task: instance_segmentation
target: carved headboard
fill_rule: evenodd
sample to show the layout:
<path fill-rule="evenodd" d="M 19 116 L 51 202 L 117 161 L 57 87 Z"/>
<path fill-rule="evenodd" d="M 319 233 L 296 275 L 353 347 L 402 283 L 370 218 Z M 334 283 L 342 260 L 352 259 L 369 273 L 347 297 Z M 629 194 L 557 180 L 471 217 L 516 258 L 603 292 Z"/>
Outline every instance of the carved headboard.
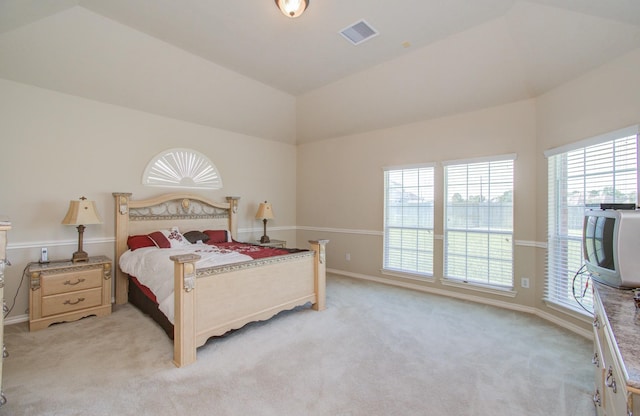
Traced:
<path fill-rule="evenodd" d="M 121 255 L 128 249 L 127 240 L 130 235 L 148 234 L 161 229 L 168 229 L 176 225 L 183 232 L 192 230 L 219 229 L 228 229 L 235 240 L 237 236 L 237 223 L 236 219 L 239 197 L 226 197 L 227 202 L 216 202 L 195 194 L 183 193 L 171 193 L 144 200 L 131 200 L 131 193 L 113 193 L 115 201 L 115 232 L 116 236 L 115 257 L 116 266 Z M 126 274 L 121 271 L 119 267 L 115 267 L 116 274 L 115 285 L 116 304 L 127 303 L 128 278 Z"/>

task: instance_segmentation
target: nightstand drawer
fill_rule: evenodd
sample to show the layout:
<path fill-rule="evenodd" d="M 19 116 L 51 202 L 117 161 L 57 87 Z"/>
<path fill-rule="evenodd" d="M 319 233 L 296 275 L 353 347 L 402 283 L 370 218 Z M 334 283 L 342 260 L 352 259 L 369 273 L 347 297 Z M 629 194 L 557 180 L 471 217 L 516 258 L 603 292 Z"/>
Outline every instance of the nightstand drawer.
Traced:
<path fill-rule="evenodd" d="M 73 321 L 90 315 L 105 316 L 111 314 L 111 284 L 112 262 L 107 256 L 94 256 L 84 262 L 60 261 L 54 261 L 45 264 L 39 263 L 31 263 L 28 268 L 30 279 L 29 314 L 29 330 L 33 331 L 47 328 L 50 324 Z"/>
<path fill-rule="evenodd" d="M 57 274 L 49 276 L 43 276 L 41 284 L 43 296 L 53 295 L 92 288 L 98 288 L 102 286 L 102 279 L 103 271 L 101 267 L 82 271 L 74 271 L 67 273 Z"/>
<path fill-rule="evenodd" d="M 76 291 L 69 293 L 65 293 L 57 295 L 42 297 L 42 315 L 43 317 L 98 306 L 102 303 L 102 288 L 96 288 L 80 291 Z"/>

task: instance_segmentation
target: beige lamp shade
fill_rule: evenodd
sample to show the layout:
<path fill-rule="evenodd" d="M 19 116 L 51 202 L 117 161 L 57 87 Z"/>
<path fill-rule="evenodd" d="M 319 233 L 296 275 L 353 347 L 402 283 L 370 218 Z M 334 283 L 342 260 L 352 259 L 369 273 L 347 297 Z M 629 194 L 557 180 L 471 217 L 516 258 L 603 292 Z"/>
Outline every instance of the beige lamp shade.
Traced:
<path fill-rule="evenodd" d="M 83 197 L 78 200 L 74 200 L 70 201 L 68 212 L 62 221 L 62 224 L 69 225 L 78 225 L 101 224 L 102 220 L 97 212 L 96 206 L 94 201 L 90 201 Z"/>
<path fill-rule="evenodd" d="M 89 257 L 87 253 L 83 251 L 83 236 L 85 225 L 96 224 L 100 224 L 103 222 L 97 212 L 96 206 L 94 201 L 88 201 L 85 197 L 81 197 L 80 200 L 74 201 L 76 200 L 70 201 L 68 212 L 62 221 L 62 224 L 69 225 L 76 225 L 78 232 L 78 250 L 73 254 L 72 259 L 73 263 L 78 262 L 88 261 Z"/>
<path fill-rule="evenodd" d="M 260 203 L 258 210 L 256 214 L 256 219 L 264 220 L 265 219 L 273 219 L 274 217 L 271 203 L 269 203 L 265 201 L 264 203 Z"/>

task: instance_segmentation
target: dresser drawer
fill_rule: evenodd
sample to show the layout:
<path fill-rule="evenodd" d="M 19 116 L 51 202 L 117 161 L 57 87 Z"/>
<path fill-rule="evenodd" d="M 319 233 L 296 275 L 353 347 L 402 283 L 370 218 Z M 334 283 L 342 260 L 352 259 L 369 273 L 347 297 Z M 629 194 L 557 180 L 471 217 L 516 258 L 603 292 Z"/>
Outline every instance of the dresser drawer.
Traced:
<path fill-rule="evenodd" d="M 602 349 L 604 366 L 603 368 L 604 372 L 603 377 L 604 386 L 603 387 L 605 399 L 605 408 L 608 415 L 627 415 L 627 406 L 628 398 L 626 382 L 624 378 L 623 373 L 618 361 L 614 356 L 615 342 L 610 336 L 608 332 L 605 332 L 602 342 Z"/>
<path fill-rule="evenodd" d="M 73 271 L 66 273 L 48 275 L 43 275 L 41 284 L 43 296 L 53 295 L 63 293 L 101 287 L 103 271 L 102 267 L 79 271 Z"/>
<path fill-rule="evenodd" d="M 102 288 L 94 288 L 96 289 L 91 289 L 43 297 L 42 300 L 42 315 L 43 317 L 65 313 L 101 305 L 102 299 Z"/>

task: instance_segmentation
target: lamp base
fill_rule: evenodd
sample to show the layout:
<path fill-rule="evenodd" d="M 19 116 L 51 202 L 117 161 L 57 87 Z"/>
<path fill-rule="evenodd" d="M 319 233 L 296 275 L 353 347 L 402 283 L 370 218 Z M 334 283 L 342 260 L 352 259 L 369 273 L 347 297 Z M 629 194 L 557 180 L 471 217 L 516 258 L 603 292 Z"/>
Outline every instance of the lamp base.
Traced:
<path fill-rule="evenodd" d="M 78 235 L 78 250 L 72 254 L 72 262 L 75 263 L 80 262 L 84 262 L 88 261 L 89 256 L 83 249 L 83 234 L 86 227 L 83 225 L 77 225 Z"/>
<path fill-rule="evenodd" d="M 265 218 L 264 217 L 263 222 L 264 228 L 263 235 L 260 240 L 261 243 L 268 243 L 270 242 L 270 238 L 267 235 L 267 226 L 266 228 L 267 223 L 267 219 Z"/>
<path fill-rule="evenodd" d="M 71 259 L 73 263 L 82 262 L 87 262 L 89 258 L 88 253 L 87 253 L 83 251 L 78 251 L 74 253 L 73 254 L 72 259 Z"/>

